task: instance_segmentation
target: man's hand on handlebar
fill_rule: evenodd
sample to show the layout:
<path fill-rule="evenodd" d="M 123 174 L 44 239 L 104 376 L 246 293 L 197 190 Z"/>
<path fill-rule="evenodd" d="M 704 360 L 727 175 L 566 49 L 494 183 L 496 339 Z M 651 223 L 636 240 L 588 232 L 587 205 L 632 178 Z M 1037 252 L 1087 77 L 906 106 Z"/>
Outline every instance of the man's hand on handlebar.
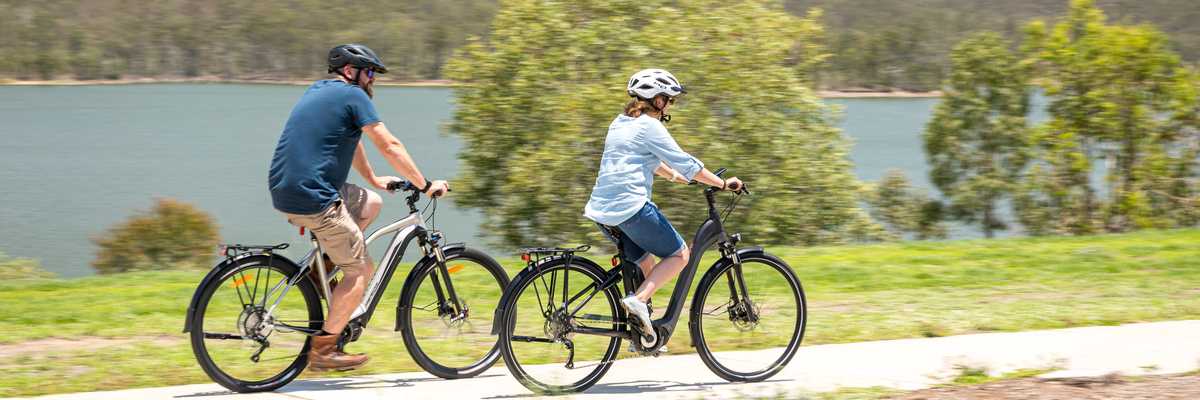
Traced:
<path fill-rule="evenodd" d="M 377 176 L 371 183 L 374 187 L 381 190 L 393 191 L 396 190 L 389 185 L 393 182 L 402 181 L 402 179 L 398 177 L 392 176 Z"/>
<path fill-rule="evenodd" d="M 443 180 L 436 180 L 432 181 L 425 193 L 431 197 L 435 198 L 443 196 L 446 193 L 450 191 L 450 189 L 447 181 Z"/>

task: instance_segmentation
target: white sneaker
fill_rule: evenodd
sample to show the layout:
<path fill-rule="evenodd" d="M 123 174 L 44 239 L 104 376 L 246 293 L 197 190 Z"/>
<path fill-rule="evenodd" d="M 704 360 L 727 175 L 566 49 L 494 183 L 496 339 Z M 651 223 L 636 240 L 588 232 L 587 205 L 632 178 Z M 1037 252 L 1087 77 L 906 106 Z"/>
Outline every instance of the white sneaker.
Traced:
<path fill-rule="evenodd" d="M 641 323 L 643 332 L 647 334 L 656 341 L 656 336 L 655 331 L 652 325 L 648 308 L 646 304 L 633 295 L 629 295 L 621 300 L 622 306 Z M 643 337 L 643 342 L 646 340 Z"/>

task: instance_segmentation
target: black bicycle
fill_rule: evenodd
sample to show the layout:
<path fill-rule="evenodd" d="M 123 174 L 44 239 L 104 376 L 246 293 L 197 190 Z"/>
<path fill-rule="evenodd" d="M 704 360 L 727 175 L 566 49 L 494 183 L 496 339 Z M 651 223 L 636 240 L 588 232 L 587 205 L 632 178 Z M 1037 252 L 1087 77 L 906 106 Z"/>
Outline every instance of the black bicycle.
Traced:
<path fill-rule="evenodd" d="M 325 258 L 316 237 L 310 234 L 314 249 L 299 264 L 276 253 L 289 245 L 259 246 L 223 245 L 224 259 L 200 282 L 188 309 L 184 332 L 190 332 L 192 349 L 202 369 L 216 382 L 235 392 L 272 391 L 292 381 L 306 368 L 311 336 L 321 329 L 331 293 L 331 280 L 339 270 L 325 271 Z M 494 258 L 460 243 L 443 244 L 441 231 L 427 229 L 425 219 L 416 206 L 420 196 L 419 189 L 406 182 L 394 182 L 387 189 L 406 191 L 410 215 L 369 234 L 366 244 L 395 231 L 384 255 L 338 343 L 339 349 L 361 337 L 410 243 L 415 239 L 423 254 L 406 277 L 396 309 L 396 331 L 400 331 L 406 348 L 420 367 L 434 375 L 449 379 L 472 377 L 483 372 L 498 360 L 497 339 L 491 335 L 493 310 L 510 279 Z M 432 221 L 436 211 L 436 199 L 431 199 L 428 209 Z"/>
<path fill-rule="evenodd" d="M 632 294 L 645 279 L 638 265 L 624 256 L 620 244 L 608 271 L 578 253 L 590 248 L 525 248 L 521 256 L 528 266 L 515 276 L 496 312 L 494 328 L 500 337 L 500 349 L 509 370 L 525 386 L 536 393 L 566 393 L 587 390 L 604 375 L 618 356 L 621 339 L 631 340 L 631 351 L 644 355 L 657 355 L 673 334 L 698 265 L 705 251 L 715 245 L 721 254 L 700 280 L 690 307 L 691 344 L 709 369 L 727 381 L 750 382 L 762 381 L 780 372 L 795 354 L 803 337 L 806 320 L 806 303 L 801 283 L 788 264 L 759 247 L 737 248 L 740 234 L 727 234 L 723 222 L 743 195 L 750 194 L 743 186 L 720 215 L 713 199 L 718 189 L 708 187 L 704 192 L 710 213 L 695 235 L 688 263 L 679 276 L 664 316 L 652 322 L 658 337 L 644 333 L 619 304 L 621 293 Z M 619 242 L 626 239 L 615 229 L 610 231 Z M 720 177 L 725 168 L 715 172 Z"/>

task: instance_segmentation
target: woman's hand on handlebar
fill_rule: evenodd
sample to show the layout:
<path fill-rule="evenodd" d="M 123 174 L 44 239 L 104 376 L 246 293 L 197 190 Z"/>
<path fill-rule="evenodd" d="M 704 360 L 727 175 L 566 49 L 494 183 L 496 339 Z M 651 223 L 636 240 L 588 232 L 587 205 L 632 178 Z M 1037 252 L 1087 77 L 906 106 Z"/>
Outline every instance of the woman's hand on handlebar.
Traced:
<path fill-rule="evenodd" d="M 732 177 L 724 180 L 724 189 L 727 190 L 736 192 L 741 190 L 744 186 L 744 184 L 741 180 L 736 177 Z"/>

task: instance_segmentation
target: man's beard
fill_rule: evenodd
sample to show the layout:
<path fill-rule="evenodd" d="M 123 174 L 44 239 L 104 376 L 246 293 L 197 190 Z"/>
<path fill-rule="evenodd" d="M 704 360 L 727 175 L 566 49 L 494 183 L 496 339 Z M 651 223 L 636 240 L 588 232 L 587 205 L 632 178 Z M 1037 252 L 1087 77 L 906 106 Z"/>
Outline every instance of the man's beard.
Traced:
<path fill-rule="evenodd" d="M 360 82 L 359 86 L 365 91 L 369 98 L 373 99 L 374 90 L 373 89 L 373 83 L 362 83 Z"/>

